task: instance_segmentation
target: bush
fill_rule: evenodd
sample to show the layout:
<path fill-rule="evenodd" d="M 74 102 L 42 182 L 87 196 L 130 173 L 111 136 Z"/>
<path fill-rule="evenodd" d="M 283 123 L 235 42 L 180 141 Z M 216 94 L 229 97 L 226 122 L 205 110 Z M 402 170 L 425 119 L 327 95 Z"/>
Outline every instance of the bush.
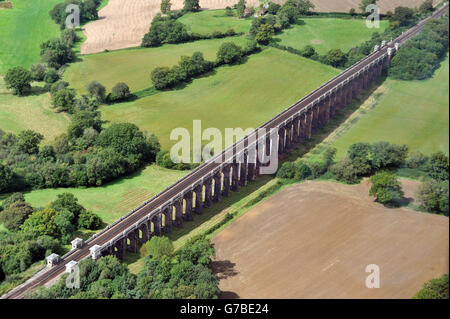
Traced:
<path fill-rule="evenodd" d="M 6 84 L 6 87 L 13 90 L 13 94 L 19 95 L 23 95 L 31 86 L 30 85 L 32 78 L 31 72 L 21 67 L 15 67 L 8 70 L 6 75 L 4 79 Z"/>
<path fill-rule="evenodd" d="M 30 68 L 31 76 L 32 80 L 37 81 L 41 81 L 43 80 L 46 73 L 46 69 L 45 65 L 41 64 L 32 64 Z"/>
<path fill-rule="evenodd" d="M 130 94 L 130 90 L 127 84 L 122 82 L 118 82 L 112 89 L 112 95 L 111 99 L 114 101 L 120 101 L 129 98 Z"/>
<path fill-rule="evenodd" d="M 329 167 L 329 171 L 335 176 L 337 180 L 345 182 L 349 184 L 354 184 L 359 182 L 360 178 L 357 173 L 357 169 L 354 167 L 353 162 L 349 157 L 346 157 L 337 163 Z"/>
<path fill-rule="evenodd" d="M 13 178 L 13 174 L 12 170 L 8 167 L 4 165 L 0 162 L 0 193 L 8 190 L 12 183 Z"/>
<path fill-rule="evenodd" d="M 439 278 L 431 280 L 425 283 L 423 287 L 413 298 L 416 299 L 449 299 L 449 278 L 448 274 Z"/>
<path fill-rule="evenodd" d="M 418 200 L 420 201 L 422 207 L 427 211 L 432 213 L 443 214 L 447 216 L 449 215 L 449 184 L 448 180 L 444 181 L 437 181 L 433 180 L 431 181 L 427 181 L 422 184 L 417 193 Z"/>
<path fill-rule="evenodd" d="M 53 107 L 55 107 L 58 112 L 65 112 L 72 113 L 74 112 L 75 92 L 73 89 L 64 88 L 57 91 L 52 96 L 52 103 Z"/>
<path fill-rule="evenodd" d="M 424 167 L 425 172 L 432 178 L 436 180 L 448 180 L 449 178 L 449 158 L 444 153 L 440 152 L 432 154 L 430 158 Z"/>
<path fill-rule="evenodd" d="M 23 201 L 16 201 L 10 205 L 2 212 L 0 212 L 0 221 L 8 230 L 13 231 L 19 231 L 20 227 L 28 217 L 33 211 L 33 208 L 28 204 Z"/>
<path fill-rule="evenodd" d="M 184 10 L 189 11 L 195 12 L 200 10 L 199 0 L 184 0 Z"/>
<path fill-rule="evenodd" d="M 281 165 L 282 166 L 278 169 L 276 177 L 277 176 L 279 178 L 291 179 L 295 177 L 296 172 L 296 168 L 294 163 L 292 162 L 286 162 Z"/>
<path fill-rule="evenodd" d="M 80 214 L 78 220 L 78 226 L 79 228 L 83 228 L 91 230 L 95 230 L 100 228 L 101 227 L 103 222 L 101 218 L 97 215 L 89 211 L 85 210 L 83 210 Z"/>
<path fill-rule="evenodd" d="M 309 166 L 303 162 L 301 162 L 301 161 L 297 163 L 296 168 L 295 175 L 295 179 L 300 180 L 304 180 L 310 177 L 312 174 L 311 170 Z"/>
<path fill-rule="evenodd" d="M 153 236 L 148 243 L 145 244 L 145 248 L 151 257 L 155 259 L 159 259 L 163 257 L 163 256 L 167 256 L 171 257 L 174 252 L 174 248 L 172 243 L 170 239 L 164 236 L 160 237 L 156 236 Z"/>
<path fill-rule="evenodd" d="M 225 12 L 226 16 L 233 16 L 233 12 L 231 8 L 232 7 L 227 6 L 225 9 Z"/>
<path fill-rule="evenodd" d="M 242 55 L 242 51 L 241 47 L 237 45 L 232 42 L 226 42 L 221 45 L 217 53 L 217 63 L 220 64 L 229 64 L 237 62 L 241 59 Z"/>
<path fill-rule="evenodd" d="M 46 71 L 44 78 L 43 77 L 44 82 L 49 83 L 54 83 L 59 80 L 59 76 L 56 70 L 54 69 L 50 69 Z"/>
<path fill-rule="evenodd" d="M 25 200 L 25 199 L 22 193 L 18 192 L 12 194 L 3 201 L 2 206 L 3 204 L 3 209 L 7 209 L 10 205 L 16 202 L 22 201 L 23 203 Z"/>
<path fill-rule="evenodd" d="M 368 194 L 376 197 L 376 201 L 382 204 L 387 205 L 397 205 L 404 195 L 399 182 L 395 174 L 387 171 L 383 171 L 376 174 L 369 179 L 372 185 Z"/>
<path fill-rule="evenodd" d="M 90 95 L 95 98 L 100 102 L 104 102 L 105 100 L 106 90 L 104 86 L 98 82 L 97 81 L 93 81 L 89 83 L 86 88 Z"/>

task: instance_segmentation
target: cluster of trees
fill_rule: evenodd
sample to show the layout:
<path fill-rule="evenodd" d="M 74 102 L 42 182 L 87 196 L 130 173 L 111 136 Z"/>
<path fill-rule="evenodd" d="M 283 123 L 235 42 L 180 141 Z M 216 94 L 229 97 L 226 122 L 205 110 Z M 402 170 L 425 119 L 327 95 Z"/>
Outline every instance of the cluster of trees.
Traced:
<path fill-rule="evenodd" d="M 152 21 L 149 32 L 144 35 L 141 44 L 142 47 L 156 47 L 166 43 L 173 44 L 181 43 L 198 40 L 220 38 L 229 37 L 237 35 L 234 29 L 230 29 L 223 31 L 214 31 L 210 34 L 201 34 L 189 32 L 184 24 L 176 20 L 181 14 L 177 12 L 170 12 L 167 16 L 157 15 L 155 17 Z"/>
<path fill-rule="evenodd" d="M 154 162 L 156 155 L 161 148 L 156 135 L 145 136 L 136 125 L 128 123 L 117 123 L 103 129 L 99 111 L 81 110 L 72 115 L 70 124 L 66 133 L 56 137 L 52 144 L 40 145 L 43 138 L 41 134 L 28 129 L 17 134 L 0 132 L 0 170 L 1 178 L 0 191 L 7 192 L 28 188 L 42 188 L 88 186 L 98 186 L 113 179 L 135 171 L 147 163 Z"/>
<path fill-rule="evenodd" d="M 85 110 L 95 111 L 100 104 L 105 103 L 115 103 L 128 100 L 132 95 L 128 86 L 126 83 L 122 82 L 117 83 L 112 89 L 110 93 L 106 94 L 106 88 L 100 83 L 96 81 L 90 82 L 86 87 L 88 94 L 86 95 L 77 96 L 76 91 L 69 87 L 69 83 L 64 81 L 58 81 L 48 86 L 48 90 L 51 94 L 51 101 L 53 106 L 57 112 L 66 112 L 70 114 Z"/>
<path fill-rule="evenodd" d="M 393 58 L 391 62 L 390 75 L 396 79 L 409 80 L 420 80 L 428 78 L 432 76 L 434 72 L 439 66 L 440 62 L 445 58 L 448 50 L 449 38 L 449 24 L 448 15 L 439 19 L 433 19 L 429 21 L 418 35 L 403 46 L 399 50 Z"/>
<path fill-rule="evenodd" d="M 288 0 L 282 5 L 271 3 L 268 8 L 266 15 L 257 17 L 252 20 L 252 24 L 249 32 L 251 36 L 253 36 L 258 43 L 266 45 L 270 43 L 274 34 L 279 32 L 284 29 L 297 22 L 298 17 L 307 13 L 315 6 L 308 0 Z M 245 7 L 245 0 L 240 0 L 237 7 L 238 16 L 240 13 L 240 8 Z"/>
<path fill-rule="evenodd" d="M 156 164 L 160 166 L 168 169 L 183 170 L 189 170 L 194 168 L 199 164 L 192 164 L 180 162 L 178 163 L 173 162 L 171 158 L 170 151 L 166 150 L 160 150 L 156 156 Z"/>
<path fill-rule="evenodd" d="M 215 251 L 211 243 L 203 237 L 192 240 L 175 252 L 171 241 L 165 237 L 154 237 L 144 246 L 149 254 L 145 259 L 144 268 L 137 276 L 129 272 L 127 267 L 114 257 L 110 256 L 103 257 L 95 261 L 91 259 L 85 259 L 79 263 L 80 273 L 80 288 L 67 288 L 65 283 L 66 275 L 64 275 L 58 283 L 49 288 L 42 287 L 25 297 L 39 299 L 55 299 L 59 298 L 86 299 L 108 298 L 115 299 L 203 299 L 218 298 L 220 291 L 218 287 L 218 280 L 211 270 L 211 257 L 215 255 Z"/>
<path fill-rule="evenodd" d="M 89 21 L 96 20 L 98 19 L 98 14 L 97 10 L 101 3 L 101 0 L 66 0 L 65 2 L 59 3 L 55 5 L 49 13 L 51 17 L 55 23 L 59 24 L 61 29 L 65 29 L 66 25 L 65 23 L 68 16 L 72 12 L 66 12 L 67 6 L 71 4 L 78 6 L 80 15 L 80 23 L 85 23 Z"/>
<path fill-rule="evenodd" d="M 214 68 L 221 65 L 235 63 L 241 60 L 241 58 L 256 51 L 257 49 L 256 43 L 250 40 L 246 47 L 242 48 L 234 43 L 230 42 L 223 43 L 220 47 L 217 53 L 217 58 L 215 62 L 205 60 L 202 53 L 198 52 L 193 53 L 192 57 L 186 56 L 182 56 L 178 64 L 171 68 L 167 67 L 156 67 L 151 73 L 151 79 L 156 89 L 160 90 L 172 87 L 178 84 L 189 80 L 199 75 L 209 72 Z"/>
<path fill-rule="evenodd" d="M 56 200 L 50 203 L 44 208 L 34 208 L 25 201 L 23 194 L 19 193 L 14 193 L 3 201 L 0 211 L 0 222 L 9 232 L 0 232 L 0 272 L 14 280 L 14 275 L 24 271 L 33 263 L 42 259 L 53 252 L 59 253 L 63 251 L 61 244 L 68 244 L 79 229 L 89 229 L 94 230 L 101 227 L 102 221 L 97 215 L 87 210 L 79 204 L 77 199 L 71 193 L 65 193 L 58 195 Z"/>

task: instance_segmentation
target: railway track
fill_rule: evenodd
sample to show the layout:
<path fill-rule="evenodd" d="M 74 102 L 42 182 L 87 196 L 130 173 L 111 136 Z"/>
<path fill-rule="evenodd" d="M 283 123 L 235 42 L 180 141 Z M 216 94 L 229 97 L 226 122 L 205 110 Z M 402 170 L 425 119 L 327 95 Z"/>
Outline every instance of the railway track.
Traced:
<path fill-rule="evenodd" d="M 1 297 L 6 298 L 18 299 L 23 298 L 26 292 L 37 287 L 50 283 L 64 273 L 66 264 L 71 261 L 80 261 L 90 255 L 89 249 L 95 245 L 104 245 L 159 207 L 163 205 L 202 178 L 210 176 L 213 171 L 218 168 L 222 164 L 214 162 L 214 158 L 203 164 L 159 194 L 149 200 L 130 213 L 124 218 L 111 225 L 109 228 L 92 237 L 81 249 L 74 250 L 64 256 L 57 265 L 47 270 L 40 272 L 23 284 Z M 282 112 L 272 119 L 260 126 L 259 128 L 264 128 L 267 132 L 271 129 L 283 124 L 304 108 L 307 108 L 310 104 L 341 83 L 351 78 L 361 70 L 376 60 L 386 56 L 389 48 L 396 42 L 401 45 L 419 33 L 428 19 L 442 16 L 449 6 L 447 2 L 443 7 L 438 10 L 431 16 L 423 20 L 413 27 L 395 39 L 347 69 Z M 249 137 L 257 133 L 253 132 L 246 137 L 225 150 L 217 156 L 232 157 L 235 149 L 241 149 L 248 144 Z"/>

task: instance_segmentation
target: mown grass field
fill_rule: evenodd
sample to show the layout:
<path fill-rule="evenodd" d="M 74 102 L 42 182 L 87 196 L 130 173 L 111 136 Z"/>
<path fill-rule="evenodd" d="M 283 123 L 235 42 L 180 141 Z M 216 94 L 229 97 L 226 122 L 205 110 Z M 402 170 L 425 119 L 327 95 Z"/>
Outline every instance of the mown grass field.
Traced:
<path fill-rule="evenodd" d="M 251 24 L 252 18 L 243 19 L 239 19 L 233 16 L 233 17 L 226 16 L 225 10 L 207 10 L 199 12 L 186 14 L 177 20 L 186 25 L 191 32 L 202 34 L 209 34 L 214 31 L 218 31 L 223 32 L 229 29 L 234 29 L 238 33 L 243 32 L 248 33 Z M 237 10 L 233 10 L 234 13 Z"/>
<path fill-rule="evenodd" d="M 201 120 L 203 129 L 210 127 L 219 128 L 223 133 L 225 128 L 254 128 L 265 122 L 296 101 L 301 98 L 338 73 L 337 69 L 273 48 L 268 48 L 261 52 L 250 56 L 244 64 L 220 67 L 216 70 L 215 74 L 194 80 L 182 89 L 166 91 L 130 102 L 111 105 L 101 107 L 103 118 L 111 122 L 132 122 L 142 129 L 157 135 L 164 149 L 176 142 L 170 140 L 170 133 L 172 129 L 180 127 L 188 129 L 192 133 L 192 120 Z"/>
<path fill-rule="evenodd" d="M 24 193 L 26 201 L 34 207 L 42 207 L 56 199 L 58 194 L 65 192 L 71 193 L 78 198 L 80 203 L 86 208 L 98 214 L 108 224 L 113 222 L 146 200 L 155 195 L 186 174 L 186 171 L 178 171 L 165 169 L 155 165 L 151 165 L 139 172 L 129 176 L 100 187 L 82 188 L 64 188 L 35 190 Z M 1 195 L 0 200 L 4 199 L 8 195 Z"/>
<path fill-rule="evenodd" d="M 424 81 L 396 81 L 388 78 L 383 84 L 385 91 L 380 97 L 376 105 L 356 122 L 350 129 L 334 141 L 331 145 L 338 149 L 337 157 L 339 158 L 345 155 L 346 151 L 350 145 L 356 142 L 367 142 L 386 141 L 396 144 L 407 144 L 411 151 L 420 151 L 426 154 L 441 151 L 449 154 L 449 58 L 447 58 L 432 78 Z"/>
<path fill-rule="evenodd" d="M 339 48 L 345 52 L 353 47 L 369 39 L 374 32 L 382 33 L 388 27 L 388 21 L 380 21 L 380 29 L 372 29 L 367 28 L 363 19 L 345 19 L 323 18 L 303 18 L 301 25 L 294 25 L 290 28 L 285 30 L 280 34 L 275 36 L 275 40 L 280 44 L 285 46 L 289 46 L 299 50 L 303 48 L 307 45 L 313 46 L 319 54 L 326 54 L 330 49 Z"/>
<path fill-rule="evenodd" d="M 127 49 L 96 54 L 79 56 L 82 61 L 73 63 L 66 71 L 63 76 L 64 80 L 69 82 L 73 88 L 77 89 L 81 93 L 85 93 L 87 84 L 94 80 L 100 81 L 109 91 L 117 82 L 126 82 L 133 92 L 153 86 L 150 76 L 152 70 L 157 67 L 164 66 L 172 66 L 178 63 L 181 56 L 186 55 L 191 55 L 198 50 L 204 54 L 205 59 L 212 60 L 216 60 L 216 54 L 221 44 L 225 42 L 233 42 L 241 46 L 245 45 L 247 40 L 243 37 L 231 37 L 233 38 L 205 40 L 182 44 L 166 45 L 155 48 L 139 48 Z"/>
<path fill-rule="evenodd" d="M 16 66 L 20 66 L 28 68 L 31 64 L 39 62 L 40 58 L 40 44 L 50 38 L 59 36 L 59 27 L 51 19 L 48 13 L 51 8 L 62 0 L 36 0 L 32 1 L 26 0 L 11 0 L 13 4 L 13 9 L 0 9 L 0 74 L 5 74 L 9 68 Z"/>
<path fill-rule="evenodd" d="M 11 91 L 7 90 L 4 81 L 0 76 L 0 127 L 3 131 L 17 133 L 26 129 L 31 129 L 44 135 L 46 140 L 52 140 L 55 136 L 65 132 L 69 122 L 69 118 L 66 114 L 60 113 L 56 113 L 51 107 L 51 105 L 49 93 L 43 93 L 21 97 L 13 95 Z"/>

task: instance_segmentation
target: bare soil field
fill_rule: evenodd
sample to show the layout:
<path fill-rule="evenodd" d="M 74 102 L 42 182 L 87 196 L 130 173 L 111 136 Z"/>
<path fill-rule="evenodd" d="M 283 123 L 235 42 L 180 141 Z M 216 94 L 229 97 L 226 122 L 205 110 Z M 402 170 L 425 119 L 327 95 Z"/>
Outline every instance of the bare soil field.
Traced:
<path fill-rule="evenodd" d="M 160 12 L 160 0 L 109 0 L 108 4 L 99 11 L 99 20 L 86 24 L 83 29 L 87 38 L 81 47 L 81 54 L 87 54 L 101 52 L 106 49 L 113 50 L 139 46 L 144 35 L 149 29 L 153 17 Z M 213 9 L 224 8 L 238 2 L 235 0 L 200 0 L 200 6 L 204 9 Z M 184 0 L 172 0 L 172 10 L 182 9 Z M 258 0 L 247 0 L 248 5 L 259 5 Z"/>
<path fill-rule="evenodd" d="M 255 207 L 214 237 L 217 256 L 213 266 L 220 279 L 220 288 L 223 292 L 222 298 L 410 298 L 422 288 L 424 282 L 449 272 L 449 218 L 442 216 L 415 212 L 402 208 L 390 209 L 376 203 L 368 195 L 369 186 L 366 181 L 354 186 L 328 182 L 310 181 L 288 187 Z M 370 264 L 377 264 L 380 270 L 380 288 L 366 288 L 366 266 Z M 418 186 L 418 182 L 402 181 L 405 197 L 410 200 Z"/>

